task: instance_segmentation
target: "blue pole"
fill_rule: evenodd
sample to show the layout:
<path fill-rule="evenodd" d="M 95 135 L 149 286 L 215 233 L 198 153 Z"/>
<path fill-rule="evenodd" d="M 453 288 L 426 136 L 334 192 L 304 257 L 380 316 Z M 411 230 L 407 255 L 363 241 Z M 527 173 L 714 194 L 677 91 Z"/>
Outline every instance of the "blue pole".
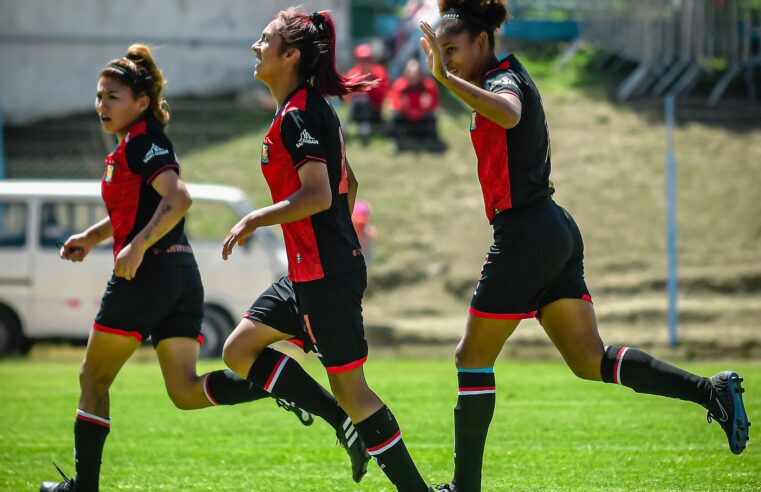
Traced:
<path fill-rule="evenodd" d="M 678 263 L 677 240 L 677 208 L 676 199 L 677 193 L 676 160 L 674 146 L 675 106 L 675 97 L 672 93 L 665 97 L 666 155 L 667 233 L 667 258 L 668 326 L 669 344 L 672 348 L 678 344 L 678 335 L 677 331 L 678 319 L 678 282 L 677 269 Z"/>

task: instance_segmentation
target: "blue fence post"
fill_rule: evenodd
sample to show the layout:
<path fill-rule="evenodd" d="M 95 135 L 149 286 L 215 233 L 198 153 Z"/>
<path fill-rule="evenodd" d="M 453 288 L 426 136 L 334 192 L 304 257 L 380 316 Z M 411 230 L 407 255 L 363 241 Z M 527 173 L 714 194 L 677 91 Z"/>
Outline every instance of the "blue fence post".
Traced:
<path fill-rule="evenodd" d="M 667 206 L 667 258 L 668 328 L 669 344 L 672 348 L 678 344 L 678 277 L 677 273 L 678 267 L 677 234 L 677 205 L 676 201 L 677 193 L 676 158 L 674 146 L 675 106 L 675 98 L 674 94 L 668 94 L 664 100 L 666 135 L 666 184 Z"/>
<path fill-rule="evenodd" d="M 5 179 L 5 160 L 4 143 L 3 136 L 4 132 L 3 111 L 2 99 L 0 99 L 0 180 Z"/>

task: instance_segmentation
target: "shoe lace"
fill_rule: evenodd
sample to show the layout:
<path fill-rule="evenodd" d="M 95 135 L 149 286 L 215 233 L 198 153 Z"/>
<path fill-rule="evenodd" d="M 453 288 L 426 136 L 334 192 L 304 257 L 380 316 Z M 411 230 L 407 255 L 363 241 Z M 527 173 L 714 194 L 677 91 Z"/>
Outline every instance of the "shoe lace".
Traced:
<path fill-rule="evenodd" d="M 62 477 L 64 481 L 67 485 L 74 485 L 74 481 L 73 479 L 66 476 L 66 475 L 57 464 L 53 462 L 54 467 L 55 467 Z"/>
<path fill-rule="evenodd" d="M 282 399 L 276 399 L 276 401 L 277 405 L 287 411 L 294 411 L 294 405 L 286 400 Z"/>

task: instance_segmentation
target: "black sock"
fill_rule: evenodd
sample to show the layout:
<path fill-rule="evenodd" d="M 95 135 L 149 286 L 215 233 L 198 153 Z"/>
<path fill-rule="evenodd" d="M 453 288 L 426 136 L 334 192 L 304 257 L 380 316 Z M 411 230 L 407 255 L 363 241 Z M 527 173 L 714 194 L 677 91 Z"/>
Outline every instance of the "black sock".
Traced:
<path fill-rule="evenodd" d="M 390 410 L 385 406 L 364 420 L 355 424 L 355 429 L 366 444 L 368 453 L 374 458 L 382 470 L 399 491 L 410 492 L 426 492 L 428 487 L 416 467 L 403 441 L 398 424 Z"/>
<path fill-rule="evenodd" d="M 331 393 L 327 391 L 302 369 L 299 364 L 288 356 L 271 348 L 265 348 L 257 358 L 250 369 L 247 379 L 276 397 L 293 403 L 300 408 L 320 417 L 327 421 L 333 428 L 337 430 L 346 416 Z"/>
<path fill-rule="evenodd" d="M 97 492 L 99 485 L 99 478 L 102 454 L 105 441 L 110 429 L 111 420 L 97 416 L 78 409 L 74 426 L 75 444 L 76 488 L 77 492 Z"/>
<path fill-rule="evenodd" d="M 204 391 L 207 398 L 213 405 L 233 405 L 270 397 L 269 393 L 265 391 L 260 387 L 228 370 L 219 370 L 208 373 L 204 378 Z"/>
<path fill-rule="evenodd" d="M 495 404 L 495 376 L 491 367 L 481 369 L 458 369 L 458 380 L 459 388 L 457 404 L 454 410 L 455 434 L 455 469 L 453 481 L 460 492 L 476 492 L 481 490 L 481 474 L 484 449 L 489 426 L 493 416 Z"/>
<path fill-rule="evenodd" d="M 690 401 L 700 404 L 704 404 L 708 402 L 711 392 L 711 382 L 706 378 L 692 374 L 654 358 L 648 354 L 637 349 L 626 347 L 610 346 L 606 350 L 601 363 L 601 375 L 604 382 L 624 385 L 639 393 L 644 393 L 663 396 Z"/>

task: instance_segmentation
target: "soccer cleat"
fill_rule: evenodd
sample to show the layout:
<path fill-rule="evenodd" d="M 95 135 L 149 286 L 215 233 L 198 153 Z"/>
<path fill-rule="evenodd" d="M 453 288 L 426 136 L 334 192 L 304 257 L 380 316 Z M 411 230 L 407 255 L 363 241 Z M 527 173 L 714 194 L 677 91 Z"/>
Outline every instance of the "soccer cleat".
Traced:
<path fill-rule="evenodd" d="M 348 415 L 344 421 L 336 432 L 336 435 L 339 445 L 345 449 L 350 458 L 352 470 L 352 477 L 355 483 L 359 483 L 367 471 L 367 464 L 371 457 L 367 452 L 365 444 L 357 432 Z"/>
<path fill-rule="evenodd" d="M 74 492 L 76 487 L 75 478 L 68 478 L 58 466 L 54 463 L 53 463 L 56 468 L 63 478 L 64 482 L 43 482 L 40 487 L 40 492 Z"/>
<path fill-rule="evenodd" d="M 457 492 L 457 487 L 453 484 L 445 483 L 447 484 L 439 484 L 429 487 L 429 492 Z"/>
<path fill-rule="evenodd" d="M 293 403 L 287 401 L 283 399 L 276 399 L 277 405 L 287 411 L 294 413 L 302 424 L 305 426 L 310 426 L 314 421 L 314 416 L 309 412 L 305 410 L 300 408 Z"/>
<path fill-rule="evenodd" d="M 744 391 L 740 383 L 744 380 L 734 371 L 725 371 L 712 376 L 709 380 L 712 386 L 711 396 L 708 404 L 704 405 L 708 410 L 707 419 L 710 424 L 714 420 L 718 422 L 726 434 L 730 449 L 736 456 L 743 452 L 749 439 L 749 423 L 744 407 L 742 395 Z"/>

